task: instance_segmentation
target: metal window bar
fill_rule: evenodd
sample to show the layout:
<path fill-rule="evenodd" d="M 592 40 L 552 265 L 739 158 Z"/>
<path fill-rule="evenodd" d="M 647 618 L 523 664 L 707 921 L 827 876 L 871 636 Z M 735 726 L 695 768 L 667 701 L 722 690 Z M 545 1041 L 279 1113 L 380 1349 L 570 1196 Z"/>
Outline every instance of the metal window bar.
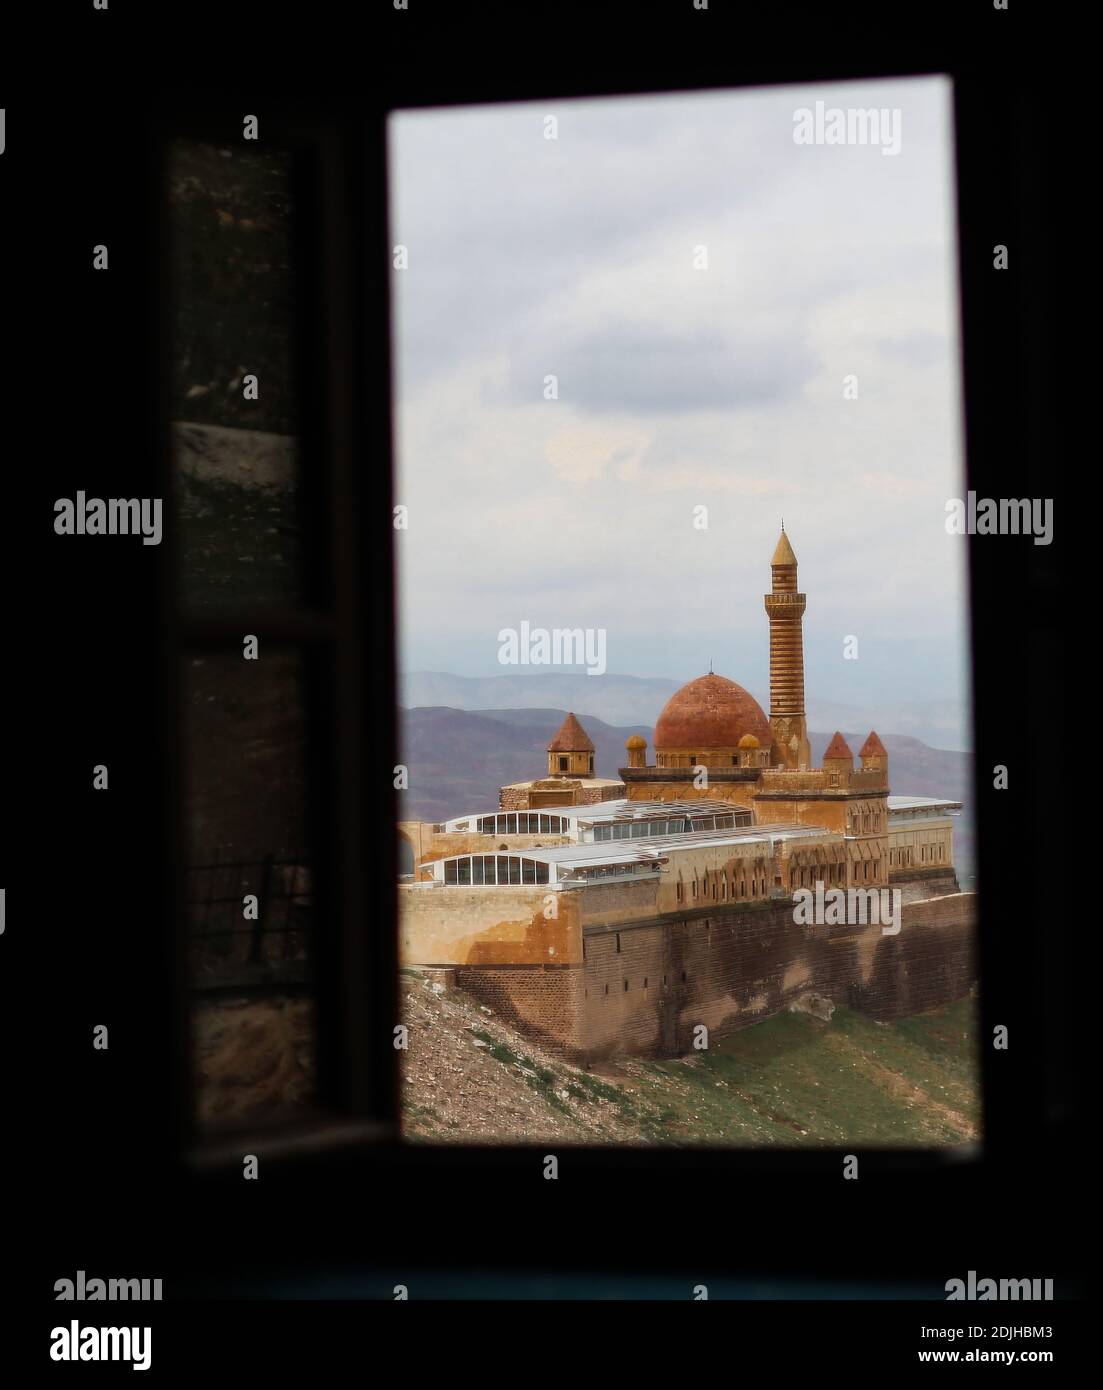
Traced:
<path fill-rule="evenodd" d="M 188 865 L 188 901 L 192 908 L 188 937 L 196 990 L 203 992 L 240 988 L 255 989 L 305 986 L 309 975 L 312 911 L 309 860 L 305 854 L 286 851 L 254 860 L 224 860 L 216 855 L 209 863 Z M 245 917 L 245 896 L 251 893 L 257 897 L 256 918 Z"/>

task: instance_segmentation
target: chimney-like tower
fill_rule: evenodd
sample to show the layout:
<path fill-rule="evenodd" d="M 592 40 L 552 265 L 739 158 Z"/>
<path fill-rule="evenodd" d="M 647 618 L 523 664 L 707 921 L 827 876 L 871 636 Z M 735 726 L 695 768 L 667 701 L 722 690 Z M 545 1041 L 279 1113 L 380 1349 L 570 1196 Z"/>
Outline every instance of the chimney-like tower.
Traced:
<path fill-rule="evenodd" d="M 797 592 L 797 561 L 783 526 L 771 563 L 772 592 L 764 597 L 770 628 L 770 724 L 773 738 L 771 754 L 771 765 L 794 769 L 811 767 L 811 753 L 807 732 L 804 699 L 802 620 L 806 604 L 805 594 Z"/>

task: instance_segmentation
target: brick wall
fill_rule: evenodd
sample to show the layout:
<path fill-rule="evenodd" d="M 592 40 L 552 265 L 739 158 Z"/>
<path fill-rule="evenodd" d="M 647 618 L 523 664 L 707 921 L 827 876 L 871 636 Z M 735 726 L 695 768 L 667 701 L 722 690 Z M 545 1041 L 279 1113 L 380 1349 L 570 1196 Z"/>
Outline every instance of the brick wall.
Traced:
<path fill-rule="evenodd" d="M 813 990 L 884 1021 L 942 1006 L 966 994 L 975 980 L 975 897 L 966 893 L 906 905 L 900 935 L 885 937 L 879 925 L 807 927 L 794 923 L 791 902 L 774 902 L 630 928 L 591 929 L 584 937 L 582 968 L 459 970 L 456 981 L 518 1026 L 579 1061 L 625 1053 L 676 1055 L 691 1051 L 695 1026 L 704 1023 L 713 1039 L 783 1011 L 803 993 Z"/>
<path fill-rule="evenodd" d="M 906 904 L 903 911 L 904 928 L 898 936 L 883 938 L 876 947 L 872 973 L 855 998 L 854 1006 L 880 1020 L 890 1020 L 940 1007 L 966 995 L 977 977 L 976 895 L 958 893 Z"/>
<path fill-rule="evenodd" d="M 584 940 L 585 982 L 583 993 L 584 1035 L 589 1056 L 595 1058 L 619 1052 L 678 1054 L 691 1050 L 695 1025 L 704 1024 L 717 1037 L 779 1012 L 804 991 L 840 989 L 838 967 L 844 960 L 826 940 L 827 928 L 817 929 L 826 936 L 818 941 L 812 929 L 795 924 L 790 902 L 772 902 L 629 930 L 587 935 Z M 843 975 L 858 973 L 848 949 Z M 858 929 L 868 934 L 880 934 L 879 926 Z"/>
<path fill-rule="evenodd" d="M 582 1032 L 583 1018 L 580 1002 L 583 992 L 583 970 L 576 967 L 533 967 L 461 968 L 456 969 L 456 985 L 484 1003 L 507 1022 L 537 1040 L 547 1049 L 574 1058 L 583 1057 L 587 1050 Z"/>

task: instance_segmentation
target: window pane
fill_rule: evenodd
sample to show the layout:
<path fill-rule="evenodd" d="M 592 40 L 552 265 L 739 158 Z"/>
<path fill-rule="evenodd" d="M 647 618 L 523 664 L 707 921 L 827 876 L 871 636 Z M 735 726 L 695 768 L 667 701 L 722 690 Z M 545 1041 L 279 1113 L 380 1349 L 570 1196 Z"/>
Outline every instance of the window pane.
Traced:
<path fill-rule="evenodd" d="M 237 143 L 231 148 L 194 141 L 176 141 L 171 148 L 169 194 L 175 332 L 171 408 L 180 529 L 181 595 L 185 606 L 197 608 L 293 598 L 300 593 L 300 546 L 298 430 L 293 353 L 291 242 L 292 166 L 289 153 Z"/>
<path fill-rule="evenodd" d="M 299 653 L 272 647 L 260 661 L 244 661 L 239 654 L 210 653 L 183 658 L 182 673 L 184 702 L 188 917 L 198 1121 L 202 1128 L 288 1117 L 309 1103 L 314 1093 L 314 1017 L 310 986 L 310 944 L 314 928 L 310 856 L 306 838 L 305 787 L 305 730 Z"/>

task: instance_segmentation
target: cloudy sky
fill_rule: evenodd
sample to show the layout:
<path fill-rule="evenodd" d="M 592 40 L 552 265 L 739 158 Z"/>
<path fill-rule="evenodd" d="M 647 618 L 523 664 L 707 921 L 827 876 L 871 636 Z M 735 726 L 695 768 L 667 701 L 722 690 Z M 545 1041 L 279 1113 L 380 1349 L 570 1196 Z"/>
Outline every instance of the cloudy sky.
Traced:
<path fill-rule="evenodd" d="M 966 697 L 964 539 L 945 534 L 945 502 L 963 491 L 950 82 L 940 77 L 901 81 L 398 113 L 390 123 L 392 241 L 408 247 L 409 269 L 394 272 L 398 500 L 409 507 L 409 530 L 399 533 L 401 669 L 498 675 L 498 629 L 531 626 L 605 628 L 610 672 L 690 679 L 709 667 L 765 694 L 768 648 L 762 599 L 782 515 L 801 567 L 808 685 L 826 700 L 962 700 Z M 900 153 L 868 145 L 796 145 L 793 113 L 822 99 L 829 106 L 899 110 Z M 844 637 L 857 636 L 859 660 L 843 659 Z M 858 399 L 844 399 L 844 377 L 857 376 Z M 558 377 L 558 400 L 543 398 L 547 375 Z M 693 526 L 698 506 L 708 507 L 708 529 Z M 558 139 L 545 139 L 546 117 L 556 117 Z"/>

